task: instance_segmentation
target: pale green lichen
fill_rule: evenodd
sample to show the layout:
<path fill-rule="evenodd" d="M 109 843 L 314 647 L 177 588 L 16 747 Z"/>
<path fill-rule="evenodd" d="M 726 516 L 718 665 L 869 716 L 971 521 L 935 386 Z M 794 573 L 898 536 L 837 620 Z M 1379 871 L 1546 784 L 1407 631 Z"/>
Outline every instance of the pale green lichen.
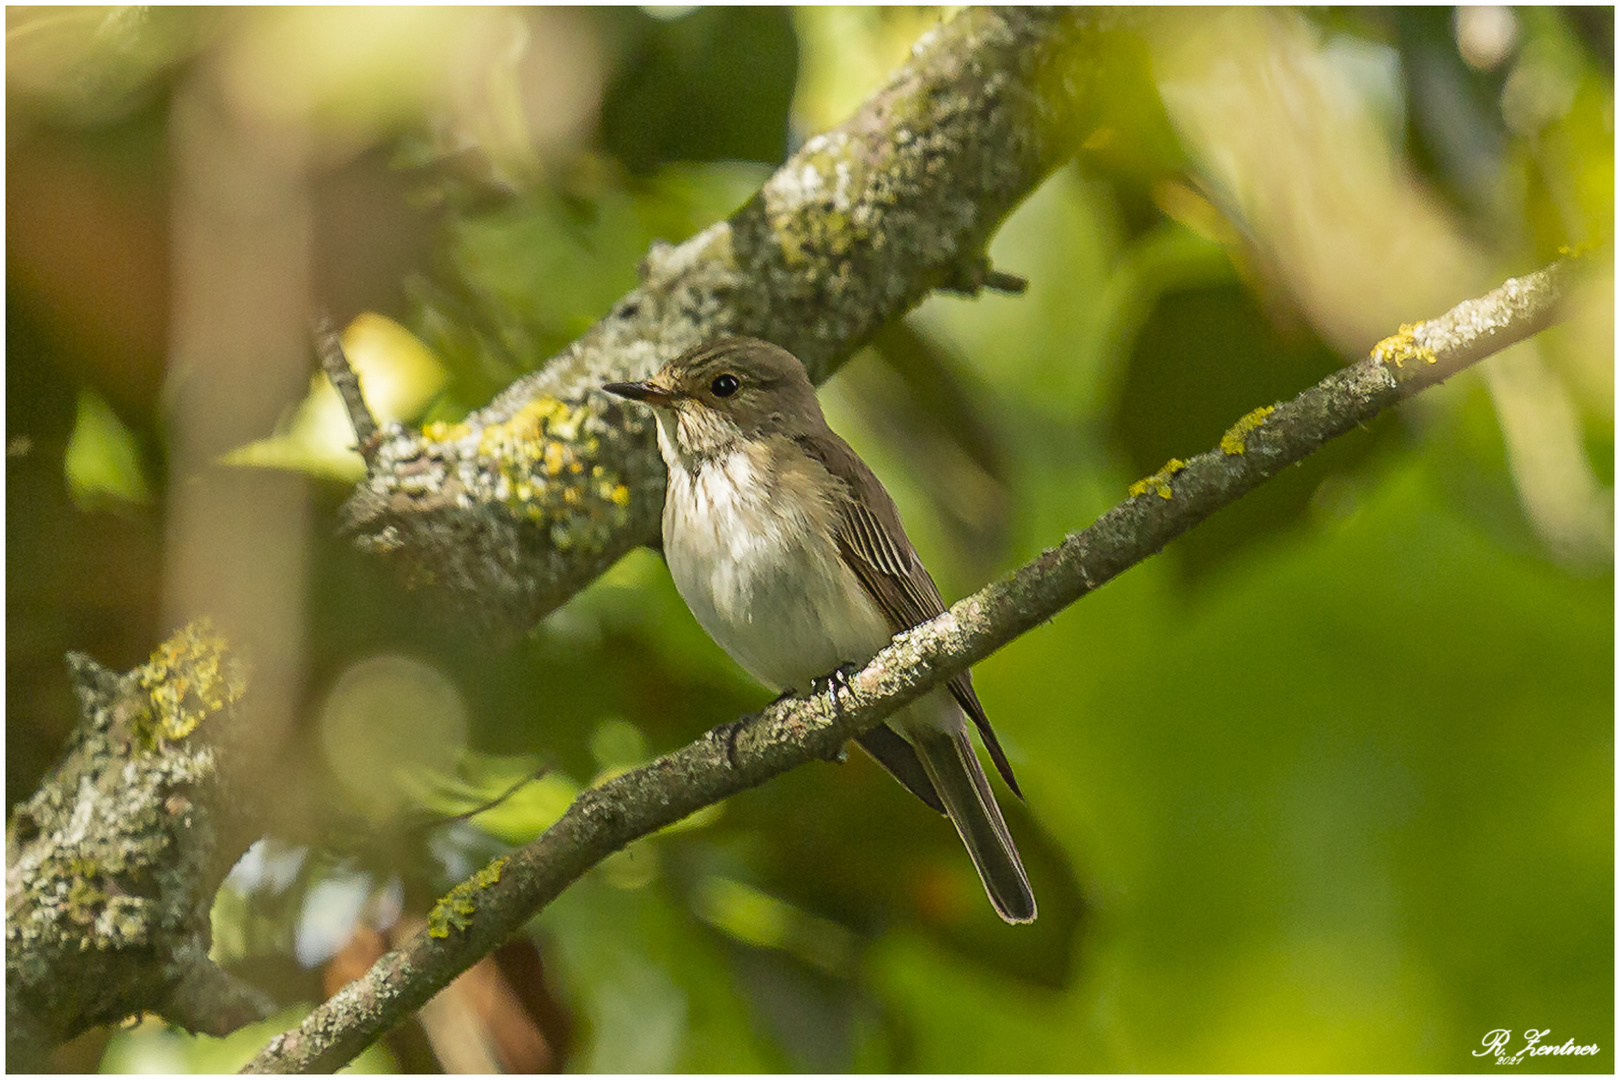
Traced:
<path fill-rule="evenodd" d="M 873 229 L 858 215 L 862 200 L 871 198 L 859 173 L 861 164 L 846 133 L 834 131 L 815 136 L 804 145 L 791 167 L 776 174 L 761 192 L 767 217 L 784 264 L 791 269 L 805 269 L 817 264 L 836 263 L 874 240 Z M 818 213 L 802 213 L 805 205 L 816 205 Z"/>
<path fill-rule="evenodd" d="M 69 920 L 82 926 L 94 925 L 108 897 L 102 883 L 101 869 L 94 859 L 74 858 L 61 878 L 68 883 L 65 899 L 66 913 Z"/>
<path fill-rule="evenodd" d="M 1172 458 L 1157 472 L 1130 485 L 1128 492 L 1129 496 L 1134 497 L 1152 492 L 1167 500 L 1172 498 L 1172 490 L 1169 482 L 1173 476 L 1186 468 L 1186 463 L 1180 459 Z"/>
<path fill-rule="evenodd" d="M 1437 363 L 1438 357 L 1433 349 L 1421 344 L 1416 340 L 1415 333 L 1422 324 L 1402 324 L 1397 333 L 1379 342 L 1372 351 L 1372 357 L 1387 366 L 1392 365 L 1399 370 L 1408 361 L 1421 361 L 1428 364 Z"/>
<path fill-rule="evenodd" d="M 1223 435 L 1219 445 L 1224 454 L 1231 456 L 1242 455 L 1246 449 L 1246 441 L 1249 434 L 1263 425 L 1266 419 L 1275 411 L 1275 407 L 1269 405 L 1256 408 L 1241 418 Z"/>
<path fill-rule="evenodd" d="M 503 856 L 494 860 L 467 880 L 457 885 L 432 908 L 428 920 L 430 937 L 447 938 L 452 930 L 464 930 L 470 926 L 477 909 L 477 894 L 500 881 L 508 857 Z"/>

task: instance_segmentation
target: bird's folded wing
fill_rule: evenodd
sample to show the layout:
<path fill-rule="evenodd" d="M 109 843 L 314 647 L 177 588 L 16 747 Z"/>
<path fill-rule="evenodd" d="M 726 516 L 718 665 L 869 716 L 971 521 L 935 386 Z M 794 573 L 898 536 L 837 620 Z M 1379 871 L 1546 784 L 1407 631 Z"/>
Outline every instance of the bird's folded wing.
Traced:
<path fill-rule="evenodd" d="M 909 541 L 891 497 L 867 466 L 836 434 L 828 430 L 815 439 L 801 439 L 799 443 L 842 483 L 843 497 L 837 500 L 837 541 L 841 556 L 889 622 L 892 633 L 899 633 L 929 620 L 946 611 L 940 592 Z M 972 686 L 970 672 L 963 671 L 947 683 L 954 698 L 974 722 L 997 769 L 1014 794 L 1023 799 L 1012 770 Z"/>

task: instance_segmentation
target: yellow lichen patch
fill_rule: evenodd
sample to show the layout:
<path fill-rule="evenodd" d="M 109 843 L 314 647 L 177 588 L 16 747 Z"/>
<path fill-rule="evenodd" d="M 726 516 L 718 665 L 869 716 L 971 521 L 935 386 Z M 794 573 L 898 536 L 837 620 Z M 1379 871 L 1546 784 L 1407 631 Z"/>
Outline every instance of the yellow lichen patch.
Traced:
<path fill-rule="evenodd" d="M 1171 499 L 1173 494 L 1170 483 L 1172 477 L 1186 468 L 1186 463 L 1180 459 L 1172 458 L 1157 472 L 1130 485 L 1128 492 L 1129 496 L 1134 497 L 1152 492 L 1167 500 Z"/>
<path fill-rule="evenodd" d="M 424 439 L 431 442 L 454 442 L 467 437 L 471 432 L 471 428 L 464 421 L 452 424 L 441 421 L 436 421 L 427 424 L 422 428 L 421 433 Z"/>
<path fill-rule="evenodd" d="M 546 503 L 551 482 L 578 471 L 579 456 L 594 451 L 594 439 L 582 444 L 576 443 L 585 411 L 548 395 L 527 403 L 505 422 L 487 427 L 479 435 L 478 454 L 488 461 L 503 484 L 498 492 L 505 504 L 538 522 L 548 517 Z M 566 488 L 557 493 L 567 501 Z"/>
<path fill-rule="evenodd" d="M 467 880 L 459 884 L 437 903 L 431 911 L 428 920 L 430 937 L 447 938 L 452 930 L 463 930 L 470 926 L 477 909 L 476 894 L 494 885 L 500 880 L 508 858 L 504 856 L 494 860 Z"/>
<path fill-rule="evenodd" d="M 1420 361 L 1431 364 L 1438 362 L 1438 357 L 1432 349 L 1417 342 L 1415 332 L 1421 324 L 1403 324 L 1397 333 L 1379 342 L 1372 351 L 1373 357 L 1382 363 L 1400 369 L 1407 360 Z"/>
<path fill-rule="evenodd" d="M 526 403 L 504 422 L 489 425 L 482 430 L 479 437 L 479 454 L 499 458 L 522 458 L 532 462 L 545 453 L 545 436 L 567 437 L 552 428 L 562 426 L 574 411 L 567 403 L 550 396 L 540 396 Z M 573 431 L 577 422 L 567 426 Z"/>
<path fill-rule="evenodd" d="M 597 461 L 601 443 L 591 429 L 592 415 L 586 406 L 544 395 L 527 403 L 505 421 L 480 430 L 476 450 L 491 481 L 488 496 L 531 522 L 547 527 L 552 544 L 560 551 L 575 548 L 599 548 L 627 521 L 631 489 L 615 471 Z"/>
<path fill-rule="evenodd" d="M 1219 444 L 1222 451 L 1229 456 L 1240 455 L 1245 452 L 1247 436 L 1262 425 L 1276 407 L 1268 405 L 1256 408 L 1241 418 L 1222 437 Z"/>
<path fill-rule="evenodd" d="M 228 654 L 226 640 L 215 632 L 210 620 L 205 617 L 195 620 L 157 647 L 148 662 L 134 670 L 140 686 L 147 692 L 152 708 L 142 733 L 151 746 L 159 740 L 178 740 L 190 734 L 205 717 L 237 702 L 246 690 L 246 665 Z"/>
<path fill-rule="evenodd" d="M 1558 249 L 1558 253 L 1561 257 L 1572 258 L 1582 258 L 1596 251 L 1602 246 L 1601 242 L 1588 240 L 1574 245 L 1561 245 Z"/>

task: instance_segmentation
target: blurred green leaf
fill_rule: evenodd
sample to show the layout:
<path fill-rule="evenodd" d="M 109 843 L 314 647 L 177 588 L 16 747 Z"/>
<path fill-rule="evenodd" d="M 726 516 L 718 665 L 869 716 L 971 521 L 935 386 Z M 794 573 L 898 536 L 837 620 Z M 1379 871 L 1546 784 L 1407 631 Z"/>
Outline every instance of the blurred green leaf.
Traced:
<path fill-rule="evenodd" d="M 855 936 L 837 923 L 816 917 L 746 884 L 717 876 L 712 876 L 701 882 L 694 896 L 694 907 L 704 920 L 747 945 L 782 949 L 817 967 L 835 974 L 845 974 L 853 970 L 860 944 Z"/>
<path fill-rule="evenodd" d="M 356 318 L 340 335 L 345 356 L 359 378 L 366 404 L 376 419 L 385 424 L 417 418 L 445 385 L 446 374 L 440 361 L 408 330 L 382 315 L 366 311 Z M 236 448 L 220 457 L 229 465 L 283 469 L 355 484 L 365 476 L 365 462 L 355 448 L 356 435 L 345 404 L 324 374 L 312 376 L 309 392 L 274 435 Z"/>
<path fill-rule="evenodd" d="M 151 491 L 143 474 L 139 450 L 133 435 L 102 398 L 90 390 L 81 390 L 78 399 L 77 419 L 66 449 L 64 468 L 70 493 L 81 510 L 115 507 L 125 504 L 145 504 L 151 502 Z"/>

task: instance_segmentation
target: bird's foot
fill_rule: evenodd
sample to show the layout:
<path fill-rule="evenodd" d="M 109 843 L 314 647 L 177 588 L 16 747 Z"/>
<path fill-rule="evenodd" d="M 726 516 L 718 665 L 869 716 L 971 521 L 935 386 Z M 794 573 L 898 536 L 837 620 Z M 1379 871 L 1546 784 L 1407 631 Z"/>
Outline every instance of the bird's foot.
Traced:
<path fill-rule="evenodd" d="M 758 713 L 746 715 L 738 719 L 718 725 L 709 732 L 707 738 L 720 743 L 725 747 L 725 757 L 728 767 L 736 768 L 738 763 L 736 757 L 738 737 L 749 724 L 758 718 Z"/>
<path fill-rule="evenodd" d="M 812 692 L 815 696 L 825 692 L 832 692 L 836 704 L 838 692 L 848 693 L 851 691 L 851 678 L 861 670 L 862 665 L 851 662 L 845 662 L 830 673 L 812 680 Z"/>

